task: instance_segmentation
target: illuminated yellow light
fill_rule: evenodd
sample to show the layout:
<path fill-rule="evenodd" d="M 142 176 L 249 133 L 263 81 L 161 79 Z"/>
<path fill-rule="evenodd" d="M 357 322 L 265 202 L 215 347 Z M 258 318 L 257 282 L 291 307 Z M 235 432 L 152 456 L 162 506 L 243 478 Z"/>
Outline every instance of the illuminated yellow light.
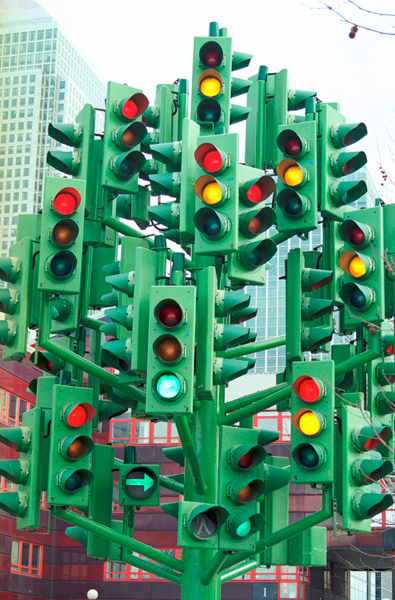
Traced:
<path fill-rule="evenodd" d="M 350 274 L 355 277 L 358 278 L 364 275 L 365 275 L 367 270 L 364 262 L 361 258 L 357 256 L 351 260 L 349 267 Z"/>
<path fill-rule="evenodd" d="M 221 89 L 221 84 L 219 80 L 213 77 L 208 77 L 202 81 L 200 88 L 202 94 L 207 97 L 212 97 L 216 96 L 220 93 Z"/>
<path fill-rule="evenodd" d="M 317 416 L 313 412 L 309 411 L 304 413 L 299 420 L 299 427 L 301 432 L 306 435 L 310 436 L 315 435 L 319 432 L 321 427 L 320 422 Z"/>
<path fill-rule="evenodd" d="M 219 203 L 222 199 L 222 192 L 221 188 L 219 184 L 215 182 L 206 185 L 203 190 L 202 195 L 204 201 L 208 204 L 213 205 Z"/>
<path fill-rule="evenodd" d="M 286 184 L 292 187 L 299 185 L 303 180 L 303 173 L 302 169 L 298 166 L 293 166 L 286 170 L 286 171 L 284 175 L 284 180 Z"/>

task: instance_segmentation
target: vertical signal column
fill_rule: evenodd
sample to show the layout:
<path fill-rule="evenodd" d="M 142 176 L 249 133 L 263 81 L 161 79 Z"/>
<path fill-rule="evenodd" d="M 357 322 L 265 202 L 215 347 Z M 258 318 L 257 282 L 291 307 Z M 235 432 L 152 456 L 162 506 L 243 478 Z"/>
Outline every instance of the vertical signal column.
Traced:
<path fill-rule="evenodd" d="M 42 213 L 41 232 L 40 261 L 38 279 L 38 290 L 47 292 L 67 294 L 79 294 L 81 282 L 85 196 L 86 182 L 82 180 L 72 180 L 68 186 L 63 179 L 47 177 L 45 185 L 44 198 Z"/>
<path fill-rule="evenodd" d="M 291 454 L 291 483 L 312 484 L 334 482 L 334 412 L 335 404 L 334 400 L 335 392 L 334 361 L 315 361 L 313 362 L 293 362 L 292 367 L 292 392 L 291 401 L 292 421 Z"/>
<path fill-rule="evenodd" d="M 277 227 L 279 232 L 305 233 L 317 227 L 317 123 L 315 119 L 290 126 L 286 125 L 279 127 L 279 133 L 277 139 L 278 154 L 276 172 L 279 178 L 277 198 Z"/>
<path fill-rule="evenodd" d="M 246 93 L 251 85 L 250 81 L 232 78 L 232 71 L 247 67 L 252 57 L 246 54 L 236 52 L 232 53 L 231 38 L 226 37 L 225 30 L 219 30 L 217 23 L 210 23 L 210 37 L 195 38 L 193 66 L 191 110 L 192 119 L 200 125 L 202 135 L 212 133 L 216 130 L 222 133 L 229 131 L 229 125 L 246 119 L 250 111 L 249 108 L 231 105 L 231 98 Z"/>

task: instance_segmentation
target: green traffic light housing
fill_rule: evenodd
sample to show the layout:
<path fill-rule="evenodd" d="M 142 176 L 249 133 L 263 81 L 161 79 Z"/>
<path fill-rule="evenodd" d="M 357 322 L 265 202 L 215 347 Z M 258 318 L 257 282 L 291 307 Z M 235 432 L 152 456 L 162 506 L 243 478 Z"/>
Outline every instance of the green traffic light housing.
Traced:
<path fill-rule="evenodd" d="M 192 507 L 186 512 L 184 524 L 190 537 L 195 540 L 200 541 L 204 541 L 209 540 L 216 536 L 229 515 L 229 511 L 220 506 L 203 504 L 197 504 L 191 503 Z"/>
<path fill-rule="evenodd" d="M 332 199 L 335 206 L 340 206 L 347 205 L 355 201 L 360 198 L 367 193 L 367 186 L 365 181 L 362 180 L 357 182 L 339 181 L 333 181 L 330 185 L 329 191 Z"/>
<path fill-rule="evenodd" d="M 3 510 L 16 517 L 24 517 L 26 513 L 27 509 L 27 495 L 23 492 L 0 492 L 0 509 Z"/>
<path fill-rule="evenodd" d="M 231 537 L 236 540 L 243 540 L 253 535 L 262 529 L 265 522 L 264 516 L 259 513 L 250 514 L 243 511 L 235 511 L 230 513 L 229 517 L 226 522 L 226 529 Z"/>
<path fill-rule="evenodd" d="M 71 310 L 71 304 L 69 299 L 65 297 L 56 297 L 51 303 L 51 315 L 53 320 L 60 322 L 64 322 L 70 314 Z"/>
<path fill-rule="evenodd" d="M 310 209 L 310 203 L 307 197 L 294 191 L 293 189 L 285 188 L 278 193 L 276 200 L 277 200 L 277 204 L 285 217 L 291 220 L 297 220 L 304 216 Z"/>
<path fill-rule="evenodd" d="M 346 175 L 349 175 L 357 171 L 367 164 L 367 158 L 365 152 L 359 151 L 361 152 L 340 152 L 335 154 L 331 156 L 330 165 L 331 169 L 333 173 L 336 177 L 342 177 Z"/>
<path fill-rule="evenodd" d="M 146 160 L 143 154 L 139 151 L 132 151 L 118 155 L 114 155 L 110 160 L 110 168 L 118 179 L 127 181 L 139 172 L 145 164 Z"/>
<path fill-rule="evenodd" d="M 20 271 L 20 267 L 21 263 L 20 259 L 15 257 L 0 257 L 0 279 L 6 282 L 15 283 L 18 279 Z"/>
<path fill-rule="evenodd" d="M 383 459 L 379 452 L 371 452 L 368 457 L 354 461 L 352 467 L 352 476 L 357 486 L 361 486 L 379 481 L 388 475 L 393 472 L 393 464 L 391 460 Z"/>
<path fill-rule="evenodd" d="M 362 249 L 370 245 L 374 235 L 372 228 L 365 224 L 351 219 L 345 219 L 340 225 L 338 230 L 341 237 L 346 243 L 358 249 Z"/>
<path fill-rule="evenodd" d="M 81 123 L 72 124 L 60 123 L 54 124 L 49 122 L 48 131 L 49 136 L 62 144 L 77 148 L 80 146 L 82 138 L 83 128 Z"/>
<path fill-rule="evenodd" d="M 54 168 L 68 175 L 77 176 L 79 172 L 80 168 L 81 160 L 81 155 L 79 151 L 66 152 L 64 151 L 48 151 L 46 159 L 47 163 Z"/>
<path fill-rule="evenodd" d="M 353 496 L 352 503 L 354 514 L 357 520 L 370 519 L 388 509 L 394 502 L 394 497 L 390 494 L 381 494 L 372 492 L 368 493 L 365 493 L 358 489 Z"/>
<path fill-rule="evenodd" d="M 273 240 L 269 239 L 264 239 L 264 240 L 252 242 L 241 247 L 237 254 L 238 259 L 243 267 L 249 270 L 253 270 L 267 263 L 277 252 L 277 246 Z"/>
<path fill-rule="evenodd" d="M 296 446 L 292 452 L 292 457 L 299 466 L 302 469 L 307 472 L 318 470 L 325 462 L 325 450 L 320 444 L 302 443 Z"/>
<path fill-rule="evenodd" d="M 124 125 L 113 131 L 112 136 L 114 142 L 116 146 L 122 150 L 126 150 L 131 149 L 142 142 L 147 133 L 145 125 L 141 121 L 137 121 L 129 124 Z"/>
<path fill-rule="evenodd" d="M 276 184 L 274 180 L 271 176 L 265 175 L 258 178 L 252 179 L 248 181 L 240 188 L 239 195 L 241 202 L 248 207 L 252 207 L 259 203 L 268 199 L 276 191 Z M 269 207 L 266 207 L 266 219 L 268 223 L 268 228 L 275 223 L 275 211 Z M 269 212 L 273 210 L 274 216 Z"/>
<path fill-rule="evenodd" d="M 32 353 L 30 357 L 30 361 L 35 364 L 45 372 L 49 373 L 53 375 L 57 375 L 65 366 L 65 362 L 61 359 L 55 355 L 49 352 L 36 350 L 36 351 Z"/>
<path fill-rule="evenodd" d="M 395 392 L 389 391 L 379 391 L 375 397 L 375 404 L 377 411 L 380 415 L 384 415 L 391 414 L 395 412 Z"/>
<path fill-rule="evenodd" d="M 265 232 L 275 223 L 276 217 L 275 211 L 269 207 L 265 207 L 259 210 L 252 210 L 241 214 L 239 220 L 239 225 L 241 233 L 248 239 L 252 239 L 258 235 Z"/>
<path fill-rule="evenodd" d="M 331 140 L 334 147 L 340 149 L 346 147 L 355 143 L 359 141 L 368 134 L 366 124 L 362 123 L 354 124 L 356 123 L 350 124 L 345 123 L 334 125 L 332 127 L 330 133 Z"/>
<path fill-rule="evenodd" d="M 194 215 L 193 220 L 197 229 L 206 239 L 213 240 L 218 240 L 223 238 L 230 229 L 231 225 L 228 218 L 223 214 L 212 209 L 212 208 L 205 207 L 198 210 Z"/>
<path fill-rule="evenodd" d="M 352 443 L 355 450 L 362 453 L 363 452 L 374 450 L 387 443 L 393 437 L 393 433 L 391 427 L 382 425 L 379 421 L 372 421 L 370 425 L 364 425 L 354 429 L 352 433 Z"/>
<path fill-rule="evenodd" d="M 294 130 L 290 129 L 289 130 L 285 129 L 278 136 L 276 141 L 278 147 L 283 154 L 289 158 L 300 159 L 307 154 L 309 150 L 309 146 L 308 142 L 304 138 L 297 134 Z"/>
<path fill-rule="evenodd" d="M 375 302 L 375 291 L 370 287 L 348 282 L 339 291 L 339 296 L 344 302 L 354 310 L 362 312 L 368 310 Z"/>
<path fill-rule="evenodd" d="M 86 469 L 79 469 L 71 467 L 59 471 L 56 475 L 56 483 L 63 493 L 72 495 L 78 493 L 83 488 L 89 485 L 94 476 L 92 472 Z"/>
<path fill-rule="evenodd" d="M 227 459 L 234 469 L 241 472 L 245 472 L 255 467 L 259 464 L 263 462 L 267 455 L 266 451 L 262 445 L 250 445 L 243 444 L 232 447 L 228 452 L 228 457 Z"/>

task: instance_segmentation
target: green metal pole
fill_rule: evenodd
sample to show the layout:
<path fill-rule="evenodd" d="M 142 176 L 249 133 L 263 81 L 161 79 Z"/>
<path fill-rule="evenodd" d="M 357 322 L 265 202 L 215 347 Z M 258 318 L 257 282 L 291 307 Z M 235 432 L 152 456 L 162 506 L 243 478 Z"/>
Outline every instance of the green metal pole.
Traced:
<path fill-rule="evenodd" d="M 251 560 L 244 563 L 237 567 L 235 567 L 226 571 L 221 574 L 221 584 L 252 570 L 253 569 L 260 566 L 259 560 Z"/>
<path fill-rule="evenodd" d="M 372 350 L 367 350 L 335 366 L 335 375 L 340 375 L 352 370 L 373 360 L 380 356 L 379 352 Z"/>
<path fill-rule="evenodd" d="M 183 561 L 167 555 L 158 550 L 113 530 L 111 528 L 96 522 L 86 517 L 65 509 L 53 507 L 52 512 L 55 516 L 84 529 L 140 554 L 146 557 L 178 571 L 183 572 L 185 567 Z"/>
<path fill-rule="evenodd" d="M 92 363 L 86 359 L 73 353 L 73 352 L 58 345 L 48 340 L 40 342 L 40 345 L 45 349 L 52 352 L 67 362 L 68 362 L 103 381 L 109 385 L 124 392 L 126 394 L 130 396 L 131 400 L 145 402 L 145 394 L 136 388 L 120 384 L 118 378 L 104 369 Z"/>
<path fill-rule="evenodd" d="M 185 416 L 176 416 L 174 419 L 183 449 L 184 453 L 189 469 L 195 489 L 198 494 L 205 494 L 207 487 L 202 473 L 201 466 L 191 434 L 187 420 Z"/>
<path fill-rule="evenodd" d="M 202 584 L 207 585 L 219 571 L 221 567 L 224 563 L 229 553 L 218 550 L 214 558 L 206 572 L 201 576 L 200 580 Z"/>
<path fill-rule="evenodd" d="M 253 402 L 267 397 L 267 396 L 271 395 L 284 388 L 289 386 L 289 384 L 285 382 L 274 387 L 266 389 L 261 391 L 232 401 L 226 402 L 224 407 L 226 414 L 249 405 Z"/>
<path fill-rule="evenodd" d="M 224 352 L 224 357 L 229 359 L 266 350 L 286 344 L 286 336 L 284 335 L 278 337 L 265 340 L 242 345 L 240 347 L 230 348 Z"/>
<path fill-rule="evenodd" d="M 184 495 L 184 486 L 182 483 L 173 480 L 168 477 L 164 476 L 159 476 L 159 485 L 164 488 L 177 493 L 181 495 Z"/>
<path fill-rule="evenodd" d="M 102 321 L 96 320 L 90 318 L 85 316 L 86 317 L 81 317 L 80 320 L 81 325 L 94 330 L 100 330 L 100 327 L 104 324 Z"/>
<path fill-rule="evenodd" d="M 146 571 L 177 584 L 181 584 L 181 575 L 164 567 L 159 566 L 151 562 L 135 556 L 133 555 L 127 555 L 129 557 L 123 558 L 123 562 Z"/>
<path fill-rule="evenodd" d="M 281 401 L 285 400 L 291 396 L 292 387 L 288 385 L 288 386 L 269 396 L 266 393 L 264 398 L 221 418 L 219 422 L 220 425 L 232 425 L 244 419 L 267 409 Z"/>

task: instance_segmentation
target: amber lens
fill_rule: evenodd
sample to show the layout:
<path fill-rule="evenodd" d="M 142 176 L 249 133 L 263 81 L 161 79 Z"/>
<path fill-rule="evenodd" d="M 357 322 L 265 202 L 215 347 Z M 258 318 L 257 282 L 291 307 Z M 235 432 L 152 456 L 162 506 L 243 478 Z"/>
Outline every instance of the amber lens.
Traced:
<path fill-rule="evenodd" d="M 70 458 L 76 459 L 81 457 L 83 455 L 84 451 L 84 444 L 81 438 L 77 437 L 79 438 L 77 438 L 71 442 L 67 449 L 67 456 Z"/>
<path fill-rule="evenodd" d="M 181 355 L 181 346 L 178 340 L 174 337 L 170 336 L 162 339 L 157 346 L 156 351 L 158 358 L 164 362 L 169 363 L 175 362 Z"/>
<path fill-rule="evenodd" d="M 251 499 L 253 491 L 251 486 L 250 484 L 244 488 L 239 492 L 237 496 L 237 500 L 242 503 L 246 503 L 247 502 Z"/>
<path fill-rule="evenodd" d="M 62 220 L 55 225 L 52 232 L 52 238 L 55 244 L 59 246 L 64 247 L 69 246 L 74 241 L 77 236 L 78 231 L 77 226 L 73 221 L 69 220 Z"/>

